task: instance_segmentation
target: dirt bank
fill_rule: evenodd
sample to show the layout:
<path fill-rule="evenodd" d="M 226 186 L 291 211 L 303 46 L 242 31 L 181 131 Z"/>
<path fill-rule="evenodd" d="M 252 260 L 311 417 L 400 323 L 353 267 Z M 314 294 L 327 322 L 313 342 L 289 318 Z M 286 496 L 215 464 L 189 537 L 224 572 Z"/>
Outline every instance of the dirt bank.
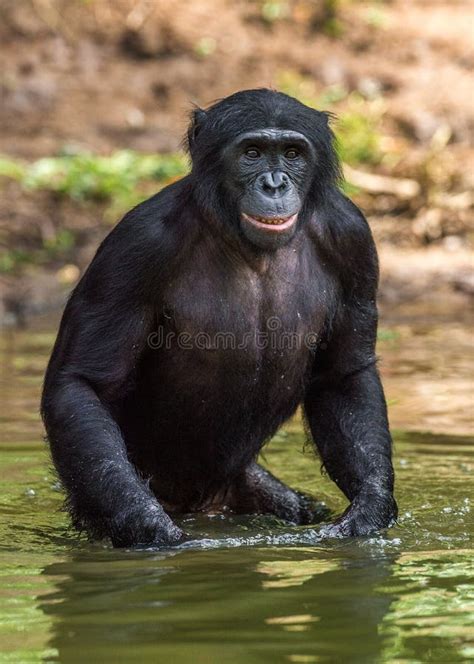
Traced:
<path fill-rule="evenodd" d="M 474 56 L 469 20 L 470 1 L 411 1 L 330 3 L 302 1 L 276 2 L 210 0 L 154 2 L 124 0 L 78 3 L 67 0 L 4 1 L 0 8 L 0 128 L 0 152 L 30 161 L 71 147 L 105 155 L 122 147 L 151 153 L 178 150 L 191 101 L 204 105 L 237 89 L 264 85 L 278 87 L 311 102 L 332 96 L 331 109 L 350 118 L 355 104 L 357 114 L 368 112 L 381 156 L 352 164 L 351 178 L 359 185 L 356 200 L 368 215 L 382 255 L 382 301 L 413 300 L 436 292 L 441 297 L 467 298 L 473 293 L 471 244 L 474 231 L 471 190 L 474 167 L 472 144 L 472 86 L 469 76 Z M 0 283 L 3 320 L 18 320 L 31 312 L 58 305 L 111 225 L 100 202 L 78 202 L 47 191 L 26 191 L 19 183 L 3 178 L 0 205 L 0 241 L 9 256 Z M 15 257 L 32 253 L 41 260 L 15 262 Z M 411 182 L 411 194 L 403 193 L 404 180 Z M 52 237 L 60 250 L 48 251 Z"/>

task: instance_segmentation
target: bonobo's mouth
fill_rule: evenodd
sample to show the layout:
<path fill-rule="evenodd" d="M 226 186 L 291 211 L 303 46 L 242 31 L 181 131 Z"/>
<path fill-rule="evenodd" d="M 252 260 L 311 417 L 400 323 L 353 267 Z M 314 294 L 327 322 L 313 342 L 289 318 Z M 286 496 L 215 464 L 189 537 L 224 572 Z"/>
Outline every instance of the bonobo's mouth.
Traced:
<path fill-rule="evenodd" d="M 298 213 L 284 217 L 280 217 L 272 216 L 274 217 L 253 216 L 246 213 L 242 213 L 242 219 L 257 228 L 273 233 L 281 232 L 287 230 L 294 225 L 298 217 Z"/>

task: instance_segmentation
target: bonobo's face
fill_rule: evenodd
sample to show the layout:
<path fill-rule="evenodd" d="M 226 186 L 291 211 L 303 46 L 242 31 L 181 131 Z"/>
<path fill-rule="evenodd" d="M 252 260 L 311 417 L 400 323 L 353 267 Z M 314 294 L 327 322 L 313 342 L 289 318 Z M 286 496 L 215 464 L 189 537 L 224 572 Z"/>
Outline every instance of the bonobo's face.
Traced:
<path fill-rule="evenodd" d="M 237 200 L 240 228 L 246 238 L 254 244 L 263 249 L 272 249 L 288 242 L 296 230 L 299 213 L 311 182 L 311 176 L 315 162 L 314 148 L 304 135 L 294 131 L 270 128 L 244 133 L 226 147 L 224 155 L 224 177 L 226 186 Z"/>

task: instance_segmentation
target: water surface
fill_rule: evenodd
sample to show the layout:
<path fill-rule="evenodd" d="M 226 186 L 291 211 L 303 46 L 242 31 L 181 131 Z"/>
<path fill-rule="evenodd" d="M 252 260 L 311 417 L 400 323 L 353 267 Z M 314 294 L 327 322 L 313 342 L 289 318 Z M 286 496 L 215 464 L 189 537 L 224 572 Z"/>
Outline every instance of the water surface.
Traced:
<path fill-rule="evenodd" d="M 382 333 L 380 346 L 387 393 L 395 429 L 395 462 L 400 524 L 376 537 L 322 542 L 313 527 L 293 527 L 267 517 L 194 516 L 183 519 L 183 527 L 197 538 L 183 548 L 169 551 L 116 551 L 101 543 L 89 543 L 69 529 L 67 517 L 61 511 L 62 497 L 49 466 L 37 410 L 41 376 L 53 339 L 55 322 L 48 321 L 26 331 L 8 331 L 1 337 L 0 550 L 0 662 L 169 662 L 174 664 L 280 662 L 466 662 L 474 659 L 473 506 L 474 439 L 466 435 L 472 428 L 472 377 L 465 355 L 472 349 L 472 334 L 465 324 L 411 326 L 403 321 Z M 312 492 L 336 512 L 346 505 L 334 485 L 322 474 L 296 417 L 266 448 L 263 460 L 274 473 L 297 488 Z"/>

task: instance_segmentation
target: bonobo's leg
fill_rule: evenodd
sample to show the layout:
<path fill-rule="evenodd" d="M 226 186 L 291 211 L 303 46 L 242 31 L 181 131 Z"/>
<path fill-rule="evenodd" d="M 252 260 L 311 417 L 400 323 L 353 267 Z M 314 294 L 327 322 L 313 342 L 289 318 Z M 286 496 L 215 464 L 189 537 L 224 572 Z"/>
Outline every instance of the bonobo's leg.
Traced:
<path fill-rule="evenodd" d="M 245 471 L 243 475 L 232 486 L 229 496 L 228 506 L 236 512 L 241 513 L 273 514 L 282 519 L 299 524 L 306 524 L 321 520 L 328 512 L 324 505 L 318 503 L 308 496 L 290 488 L 257 463 L 252 463 Z"/>

